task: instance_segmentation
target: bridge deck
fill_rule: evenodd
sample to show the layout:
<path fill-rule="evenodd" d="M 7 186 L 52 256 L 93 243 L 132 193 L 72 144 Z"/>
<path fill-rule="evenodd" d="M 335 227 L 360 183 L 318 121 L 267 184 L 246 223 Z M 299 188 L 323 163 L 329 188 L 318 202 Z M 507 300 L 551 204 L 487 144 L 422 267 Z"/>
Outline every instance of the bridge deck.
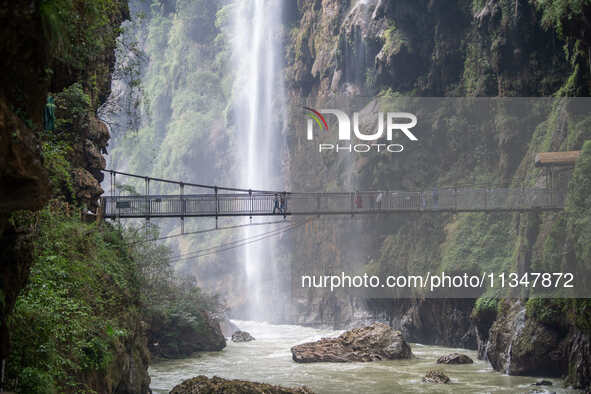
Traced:
<path fill-rule="evenodd" d="M 421 192 L 381 191 L 345 193 L 285 193 L 285 212 L 274 209 L 276 194 L 267 192 L 210 194 L 123 196 L 106 196 L 101 198 L 102 214 L 105 218 L 197 217 L 299 215 L 379 214 L 402 212 L 447 211 L 459 212 L 504 211 L 559 210 L 563 208 L 563 193 L 541 188 L 448 188 Z"/>

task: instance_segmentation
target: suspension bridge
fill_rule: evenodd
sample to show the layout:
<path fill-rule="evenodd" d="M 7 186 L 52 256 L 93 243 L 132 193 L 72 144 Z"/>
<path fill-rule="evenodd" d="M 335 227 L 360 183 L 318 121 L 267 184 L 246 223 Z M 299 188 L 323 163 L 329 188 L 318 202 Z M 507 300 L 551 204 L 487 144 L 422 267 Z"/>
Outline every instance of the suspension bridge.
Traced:
<path fill-rule="evenodd" d="M 566 190 L 556 190 L 550 186 L 545 188 L 527 187 L 499 187 L 490 185 L 438 188 L 420 191 L 396 191 L 390 190 L 370 191 L 303 193 L 280 191 L 243 189 L 188 183 L 107 170 L 111 177 L 111 195 L 102 197 L 100 201 L 100 217 L 109 219 L 132 218 L 144 218 L 229 217 L 241 216 L 245 217 L 266 216 L 323 215 L 387 214 L 409 212 L 457 212 L 554 211 L 563 209 Z M 140 178 L 144 180 L 146 189 L 144 195 L 125 195 L 117 194 L 116 176 Z M 178 185 L 178 194 L 150 194 L 150 185 L 153 181 Z M 185 187 L 200 188 L 208 192 L 198 194 L 185 194 Z"/>

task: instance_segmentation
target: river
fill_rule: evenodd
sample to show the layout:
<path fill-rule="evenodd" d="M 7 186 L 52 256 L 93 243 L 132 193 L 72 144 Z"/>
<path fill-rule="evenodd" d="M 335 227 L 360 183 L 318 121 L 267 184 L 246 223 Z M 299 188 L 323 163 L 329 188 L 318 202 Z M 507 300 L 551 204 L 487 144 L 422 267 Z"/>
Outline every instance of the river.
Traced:
<path fill-rule="evenodd" d="M 233 321 L 242 329 L 252 334 L 257 340 L 247 343 L 234 343 L 230 341 L 222 352 L 204 352 L 187 359 L 157 361 L 150 367 L 151 387 L 154 393 L 167 393 L 172 387 L 186 379 L 199 375 L 216 376 L 292 386 L 305 385 L 317 393 L 413 393 L 426 392 L 449 393 L 527 393 L 534 389 L 544 389 L 531 385 L 542 378 L 510 376 L 495 372 L 488 363 L 476 359 L 476 352 L 469 350 L 411 344 L 415 358 L 408 360 L 399 360 L 364 363 L 325 363 L 299 364 L 292 361 L 290 347 L 296 344 L 338 335 L 340 331 L 288 325 L 273 325 L 259 322 L 243 321 Z M 445 385 L 426 384 L 421 381 L 427 370 L 437 366 L 435 362 L 438 357 L 455 351 L 466 354 L 475 360 L 474 364 L 440 366 L 451 379 L 451 384 Z M 562 383 L 556 379 L 544 379 L 553 381 L 550 392 L 569 393 L 576 391 L 560 388 Z"/>

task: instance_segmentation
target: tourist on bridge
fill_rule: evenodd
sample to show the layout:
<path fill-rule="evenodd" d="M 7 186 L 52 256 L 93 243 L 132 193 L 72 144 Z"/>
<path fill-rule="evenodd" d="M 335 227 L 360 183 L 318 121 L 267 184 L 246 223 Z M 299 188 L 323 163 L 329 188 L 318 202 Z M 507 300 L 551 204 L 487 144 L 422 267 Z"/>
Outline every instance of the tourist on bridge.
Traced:
<path fill-rule="evenodd" d="M 359 191 L 356 191 L 355 201 L 355 205 L 357 209 L 361 209 L 362 207 L 362 199 L 360 194 Z"/>
<path fill-rule="evenodd" d="M 273 214 L 275 214 L 278 209 L 281 214 L 281 211 L 279 199 L 279 195 L 277 194 L 278 193 L 274 194 L 274 201 Z"/>
<path fill-rule="evenodd" d="M 284 216 L 285 218 L 286 210 L 286 194 L 287 193 L 283 192 L 280 197 L 280 211 Z"/>
<path fill-rule="evenodd" d="M 382 200 L 383 196 L 383 193 L 381 192 L 379 192 L 376 197 L 376 209 L 381 209 Z"/>

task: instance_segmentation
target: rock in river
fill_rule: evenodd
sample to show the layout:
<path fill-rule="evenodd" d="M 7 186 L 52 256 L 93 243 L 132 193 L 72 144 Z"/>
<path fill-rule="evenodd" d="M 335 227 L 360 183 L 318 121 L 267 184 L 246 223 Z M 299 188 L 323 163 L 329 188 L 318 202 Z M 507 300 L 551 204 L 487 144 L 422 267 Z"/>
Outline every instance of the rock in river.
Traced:
<path fill-rule="evenodd" d="M 427 372 L 427 373 L 425 377 L 423 377 L 423 382 L 430 383 L 442 384 L 446 384 L 450 382 L 450 378 L 441 370 L 437 369 L 432 369 Z"/>
<path fill-rule="evenodd" d="M 474 363 L 472 359 L 466 355 L 458 353 L 453 353 L 443 356 L 441 356 L 437 361 L 438 364 L 469 364 Z"/>
<path fill-rule="evenodd" d="M 170 394 L 198 394 L 202 393 L 215 394 L 229 393 L 244 394 L 312 394 L 314 393 L 305 387 L 295 388 L 289 388 L 262 383 L 258 383 L 240 380 L 228 380 L 217 377 L 209 378 L 205 376 L 198 376 L 194 378 L 186 380 L 173 388 Z"/>
<path fill-rule="evenodd" d="M 255 340 L 255 339 L 252 335 L 245 331 L 242 331 L 238 330 L 233 333 L 231 338 L 233 342 L 247 342 Z"/>
<path fill-rule="evenodd" d="M 291 348 L 292 356 L 294 361 L 303 363 L 314 362 L 330 362 L 373 361 L 387 359 L 407 359 L 412 357 L 411 348 L 405 341 L 401 333 L 382 323 L 375 323 L 369 326 L 348 331 L 335 338 L 324 338 L 318 341 L 297 345 Z"/>

